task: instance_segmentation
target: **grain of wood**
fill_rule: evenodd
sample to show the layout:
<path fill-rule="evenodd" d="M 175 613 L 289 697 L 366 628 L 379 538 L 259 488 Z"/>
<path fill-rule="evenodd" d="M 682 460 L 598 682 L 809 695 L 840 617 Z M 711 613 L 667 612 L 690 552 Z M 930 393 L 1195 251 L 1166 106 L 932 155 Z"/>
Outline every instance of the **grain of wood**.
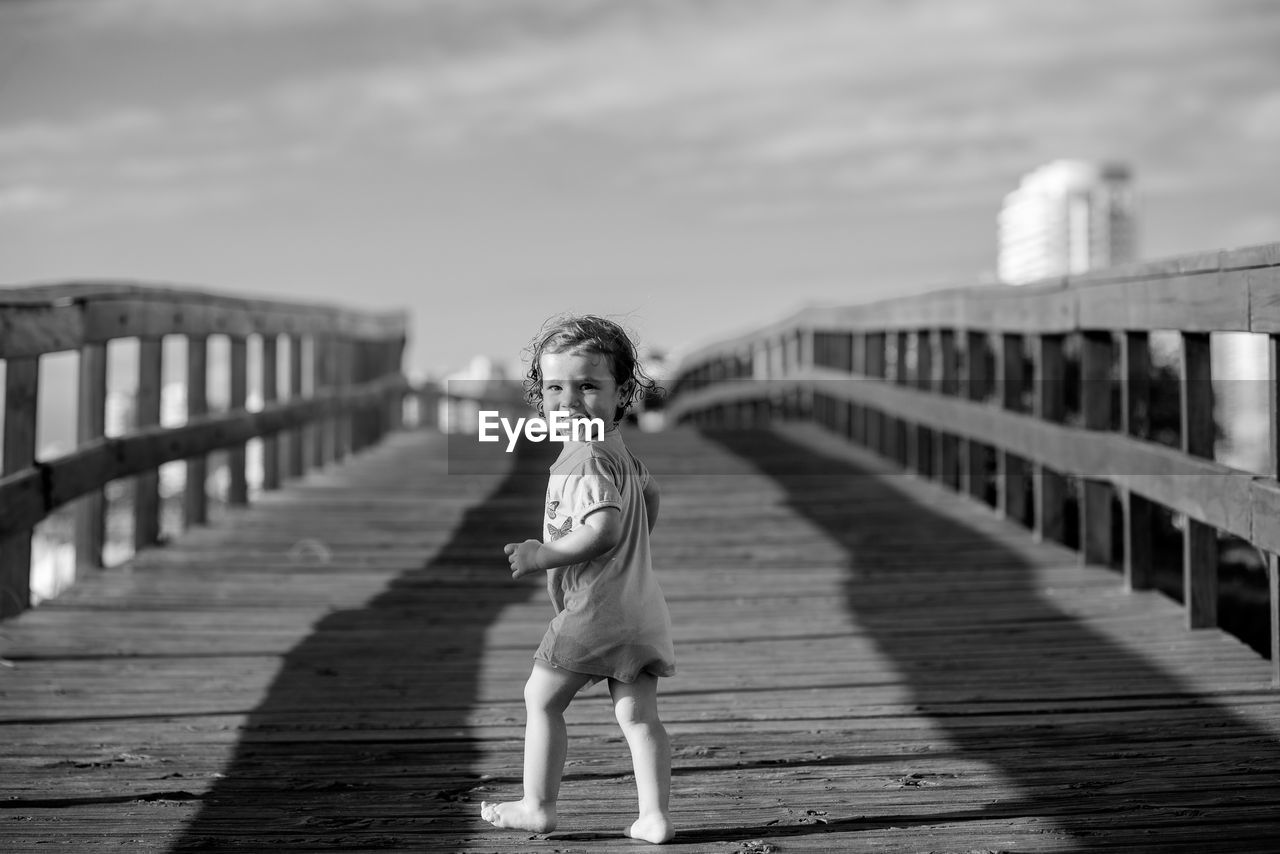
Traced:
<path fill-rule="evenodd" d="M 1119 574 L 1079 566 L 1075 557 L 928 483 L 899 475 L 810 431 L 790 434 L 629 434 L 628 441 L 660 478 L 665 492 L 653 550 L 675 625 L 680 674 L 662 683 L 662 713 L 672 737 L 677 851 L 1271 851 L 1280 833 L 1280 727 L 1267 662 L 1219 631 L 1184 632 L 1179 607 L 1152 591 L 1126 595 Z M 509 476 L 450 476 L 441 438 L 425 434 L 398 434 L 381 446 L 272 494 L 253 507 L 84 581 L 63 597 L 0 626 L 0 653 L 13 665 L 0 671 L 0 833 L 5 851 L 388 850 L 443 852 L 632 851 L 639 845 L 619 835 L 635 808 L 629 762 L 603 686 L 587 690 L 569 710 L 570 749 L 557 832 L 535 838 L 493 830 L 478 819 L 479 801 L 518 795 L 523 731 L 522 685 L 551 609 L 538 582 L 510 582 L 500 544 L 536 532 L 547 450 L 516 460 Z"/>

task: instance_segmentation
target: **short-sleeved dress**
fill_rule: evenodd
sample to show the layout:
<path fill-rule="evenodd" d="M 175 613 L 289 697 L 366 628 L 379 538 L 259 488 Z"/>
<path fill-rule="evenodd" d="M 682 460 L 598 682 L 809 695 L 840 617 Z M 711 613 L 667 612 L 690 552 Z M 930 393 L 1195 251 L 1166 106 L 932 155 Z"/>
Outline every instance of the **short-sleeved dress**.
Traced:
<path fill-rule="evenodd" d="M 551 468 L 543 515 L 543 542 L 550 542 L 581 527 L 589 514 L 606 507 L 619 508 L 622 533 L 615 548 L 589 561 L 548 571 L 548 592 L 556 613 L 534 657 L 569 671 L 632 683 L 642 671 L 665 677 L 675 674 L 675 659 L 668 608 L 651 565 L 647 513 L 643 495 L 649 476 L 646 466 L 628 451 L 618 430 L 608 430 L 600 442 L 568 442 Z"/>

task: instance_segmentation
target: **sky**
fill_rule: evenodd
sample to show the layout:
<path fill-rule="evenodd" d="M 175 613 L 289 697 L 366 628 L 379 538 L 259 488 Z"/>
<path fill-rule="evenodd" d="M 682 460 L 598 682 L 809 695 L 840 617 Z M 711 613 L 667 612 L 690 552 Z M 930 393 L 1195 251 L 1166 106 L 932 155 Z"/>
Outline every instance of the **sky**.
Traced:
<path fill-rule="evenodd" d="M 854 302 L 991 281 L 995 267 L 995 219 L 1003 196 L 1037 165 L 1062 157 L 1121 161 L 1134 170 L 1141 257 L 1152 258 L 1280 240 L 1280 4 L 1271 0 L 692 0 L 92 0 L 11 0 L 0 4 L 0 285 L 98 278 L 184 285 L 227 293 L 412 312 L 409 373 L 440 376 L 481 354 L 510 363 L 552 313 L 584 310 L 620 318 L 646 347 L 677 352 L 816 302 Z"/>

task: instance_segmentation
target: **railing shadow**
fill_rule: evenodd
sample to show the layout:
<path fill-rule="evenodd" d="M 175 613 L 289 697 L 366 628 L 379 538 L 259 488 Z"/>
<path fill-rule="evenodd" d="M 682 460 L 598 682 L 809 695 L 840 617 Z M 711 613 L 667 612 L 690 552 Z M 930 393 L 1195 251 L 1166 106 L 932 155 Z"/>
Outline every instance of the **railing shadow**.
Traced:
<path fill-rule="evenodd" d="M 949 744 L 934 745 L 940 760 L 953 769 L 956 755 L 987 767 L 991 776 L 1019 795 L 995 798 L 983 810 L 936 814 L 936 823 L 1033 818 L 1044 822 L 1043 832 L 1069 838 L 1073 852 L 1130 846 L 1127 850 L 1262 850 L 1280 831 L 1263 778 L 1280 770 L 1280 746 L 1274 736 L 1078 619 L 1035 584 L 1025 557 L 992 537 L 918 501 L 887 478 L 846 460 L 823 454 L 773 432 L 721 431 L 704 435 L 755 466 L 785 489 L 787 505 L 843 547 L 850 559 L 845 595 L 848 612 L 894 663 L 918 709 L 941 727 Z M 866 814 L 844 829 L 920 823 L 904 808 L 890 817 Z M 699 838 L 737 839 L 764 831 L 738 828 L 698 833 Z M 962 785 L 967 781 L 921 776 L 920 787 Z M 928 753 L 913 757 L 913 764 L 928 764 Z M 1188 822 L 1197 828 L 1196 839 L 1185 835 Z"/>
<path fill-rule="evenodd" d="M 537 583 L 513 583 L 502 562 L 501 544 L 530 536 L 556 449 L 522 443 L 512 455 L 511 469 L 484 499 L 467 510 L 446 544 L 423 567 L 403 573 L 365 607 L 336 612 L 319 621 L 309 636 L 288 653 L 268 693 L 246 721 L 232 762 L 203 798 L 199 811 L 171 850 L 255 851 L 373 849 L 428 850 L 444 824 L 464 829 L 473 809 L 456 804 L 481 783 L 475 770 L 479 754 L 466 722 L 475 703 L 486 632 L 507 605 L 528 601 Z"/>

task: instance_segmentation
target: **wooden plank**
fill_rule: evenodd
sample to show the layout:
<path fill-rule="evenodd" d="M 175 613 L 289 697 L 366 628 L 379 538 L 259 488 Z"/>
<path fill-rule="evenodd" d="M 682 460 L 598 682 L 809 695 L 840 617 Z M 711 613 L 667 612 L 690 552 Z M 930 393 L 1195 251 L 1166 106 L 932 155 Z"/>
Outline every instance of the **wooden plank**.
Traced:
<path fill-rule="evenodd" d="M 1256 502 L 1253 518 L 1255 542 L 1266 552 L 1269 596 L 1269 622 L 1271 645 L 1272 685 L 1280 687 L 1280 520 L 1280 489 L 1276 489 L 1272 513 L 1258 513 Z M 1268 382 L 1269 474 L 1272 479 L 1280 481 L 1280 334 L 1271 334 L 1268 339 Z M 1269 541 L 1264 544 L 1261 526 L 1271 524 Z"/>
<path fill-rule="evenodd" d="M 232 413 L 245 411 L 248 375 L 247 360 L 247 339 L 241 335 L 232 335 L 230 340 L 228 372 L 230 380 L 229 406 Z M 246 444 L 238 442 L 233 444 L 227 449 L 226 464 L 229 475 L 227 498 L 228 503 L 234 506 L 242 506 L 248 503 L 247 468 Z"/>
<path fill-rule="evenodd" d="M 1131 264 L 1021 287 L 970 287 L 849 306 L 815 306 L 780 319 L 758 330 L 689 352 L 678 371 L 737 347 L 750 347 L 754 338 L 785 333 L 796 326 L 815 326 L 861 332 L 937 327 L 1028 334 L 1063 334 L 1089 329 L 1132 330 L 1184 329 L 1190 331 L 1243 331 L 1272 332 L 1280 330 L 1280 285 L 1278 279 L 1280 244 L 1202 253 Z"/>
<path fill-rule="evenodd" d="M 1182 451 L 1188 455 L 1210 459 L 1213 455 L 1215 436 L 1214 426 L 1210 336 L 1206 333 L 1184 333 L 1182 337 L 1182 370 L 1183 390 L 1180 409 L 1181 441 Z M 1213 627 L 1217 625 L 1218 592 L 1216 531 L 1197 519 L 1189 518 L 1183 533 L 1183 587 L 1189 628 Z"/>
<path fill-rule="evenodd" d="M 158 337 L 168 334 L 185 334 L 203 337 L 213 334 L 302 334 L 328 332 L 363 340 L 403 339 L 409 323 L 406 312 L 365 313 L 321 305 L 246 298 L 187 289 L 118 282 L 71 282 L 39 286 L 0 289 L 0 359 L 78 349 L 87 344 L 104 344 L 113 338 Z"/>
<path fill-rule="evenodd" d="M 911 440 L 911 426 L 903 419 L 887 418 L 889 443 L 888 456 L 905 469 L 912 470 L 912 461 L 910 456 Z M 892 383 L 899 386 L 911 385 L 910 368 L 908 362 L 910 335 L 906 330 L 899 330 L 889 338 L 893 342 L 894 358 L 891 374 L 889 378 Z"/>
<path fill-rule="evenodd" d="M 933 331 L 928 329 L 915 332 L 917 366 L 914 386 L 920 389 L 928 391 L 940 385 L 939 371 L 935 367 L 935 360 L 934 356 L 936 341 Z M 938 476 L 939 463 L 938 444 L 935 431 L 927 426 L 920 425 L 915 427 L 915 442 L 913 450 L 916 463 L 916 471 L 926 477 L 934 478 Z"/>
<path fill-rule="evenodd" d="M 1104 839 L 1112 850 L 1262 851 L 1276 835 L 1277 705 L 1264 661 L 1216 632 L 1183 633 L 1177 605 L 1152 592 L 1125 594 L 1111 573 L 1091 568 L 923 480 L 903 477 L 843 442 L 793 426 L 786 435 L 627 434 L 628 444 L 653 468 L 665 491 L 653 554 L 672 611 L 681 674 L 663 682 L 659 700 L 675 752 L 673 850 L 1074 850 Z M 498 832 L 477 820 L 478 802 L 518 796 L 524 715 L 520 689 L 550 612 L 540 583 L 512 583 L 493 561 L 495 544 L 528 528 L 545 483 L 545 465 L 529 459 L 528 477 L 448 477 L 444 437 L 402 433 L 367 453 L 286 487 L 216 527 L 196 530 L 7 625 L 0 771 L 6 782 L 6 842 L 17 850 L 89 851 L 111 846 L 132 851 L 310 849 L 517 852 L 535 848 L 622 852 L 636 849 L 619 831 L 634 817 L 634 783 L 604 685 L 585 691 L 569 709 L 570 748 L 558 830 L 547 835 Z M 322 537 L 331 557 L 291 561 L 289 543 Z"/>
<path fill-rule="evenodd" d="M 108 369 L 105 345 L 88 344 L 81 348 L 78 367 L 77 446 L 98 440 L 105 435 L 106 398 Z M 103 550 L 105 539 L 106 505 L 104 490 L 92 489 L 79 499 L 75 511 L 75 562 L 77 574 L 103 567 Z"/>
<path fill-rule="evenodd" d="M 1036 357 L 1034 363 L 1034 416 L 1042 422 L 1060 423 L 1065 415 L 1064 347 L 1065 339 L 1060 335 L 1041 335 L 1036 337 Z M 1066 532 L 1065 515 L 1068 484 L 1063 476 L 1036 459 L 1033 463 L 1033 488 L 1035 492 L 1035 535 L 1042 541 L 1063 542 Z"/>
<path fill-rule="evenodd" d="M 1270 641 L 1271 681 L 1272 687 L 1280 687 L 1280 603 L 1280 556 L 1273 552 L 1266 555 L 1269 599 L 1269 623 Z"/>
<path fill-rule="evenodd" d="M 1224 269 L 1224 276 L 1240 281 L 1249 294 L 1250 314 L 1250 330 L 1260 333 L 1280 333 L 1280 242 L 1263 246 L 1254 247 L 1233 257 L 1230 262 L 1235 269 Z"/>
<path fill-rule="evenodd" d="M 948 329 L 937 330 L 939 367 L 937 391 L 940 395 L 953 397 L 957 394 L 959 383 L 958 349 L 954 332 Z M 959 440 L 953 432 L 935 425 L 933 429 L 938 443 L 936 454 L 939 466 L 939 477 L 941 482 L 953 489 L 959 490 L 960 481 Z"/>
<path fill-rule="evenodd" d="M 1121 431 L 1128 436 L 1146 438 L 1149 433 L 1150 386 L 1151 363 L 1150 359 L 1149 336 L 1144 332 L 1126 331 L 1121 339 Z M 1154 522 L 1154 507 L 1143 497 L 1126 488 L 1119 491 L 1124 521 L 1124 572 L 1125 582 L 1129 589 L 1145 589 L 1151 586 L 1152 566 L 1152 526 Z"/>
<path fill-rule="evenodd" d="M 33 525 L 54 509 L 110 481 L 156 468 L 161 464 L 224 448 L 312 421 L 337 408 L 344 399 L 349 406 L 380 399 L 390 387 L 404 387 L 402 378 L 388 377 L 354 388 L 342 399 L 336 391 L 264 408 L 260 411 L 207 416 L 178 427 L 155 427 L 86 444 L 73 452 L 42 464 L 42 469 L 27 469 L 0 480 L 0 538 Z"/>
<path fill-rule="evenodd" d="M 197 421 L 207 416 L 209 410 L 208 395 L 208 338 L 204 336 L 187 336 L 186 395 L 187 422 Z M 186 476 L 184 485 L 183 512 L 184 526 L 189 527 L 205 524 L 208 520 L 208 457 L 206 451 L 202 450 L 186 459 Z"/>
<path fill-rule="evenodd" d="M 205 295 L 178 290 L 169 292 L 111 296 L 102 298 L 84 298 L 84 341 L 103 342 L 120 337 L 153 337 L 165 334 L 183 334 L 199 336 L 218 334 L 240 337 L 255 333 L 296 334 L 339 334 L 372 339 L 402 335 L 407 325 L 406 316 L 401 312 L 370 314 L 343 310 L 328 306 L 299 304 Z"/>
<path fill-rule="evenodd" d="M 1001 335 L 997 368 L 999 405 L 1005 410 L 1020 411 L 1022 406 L 1022 395 L 1027 382 L 1022 335 L 1006 333 Z M 1028 467 L 1024 459 L 1003 449 L 997 448 L 998 484 L 998 508 L 1005 516 L 1024 524 L 1030 523 L 1025 510 L 1027 501 Z"/>
<path fill-rule="evenodd" d="M 289 339 L 289 381 L 287 397 L 290 401 L 304 395 L 303 376 L 303 350 L 304 340 L 302 336 L 292 335 Z M 287 472 L 289 478 L 301 477 L 306 472 L 306 427 L 300 427 L 288 433 Z"/>
<path fill-rule="evenodd" d="M 885 353 L 886 337 L 885 333 L 869 333 L 864 336 L 864 352 L 863 365 L 865 374 L 868 378 L 881 379 L 885 378 L 886 357 Z M 885 426 L 883 414 L 877 409 L 868 408 L 865 415 L 865 445 L 876 452 L 882 453 L 885 446 Z"/>
<path fill-rule="evenodd" d="M 29 467 L 35 462 L 40 372 L 38 355 L 6 359 L 3 433 L 0 449 L 3 453 L 0 474 L 9 475 Z M 31 528 L 30 524 L 22 524 L 16 530 L 0 532 L 0 617 L 14 614 L 30 606 Z M 34 496 L 29 485 L 21 491 L 29 502 Z"/>
<path fill-rule="evenodd" d="M 0 477 L 0 540 L 30 530 L 48 514 L 48 498 L 45 480 L 45 472 L 34 467 L 29 467 L 15 474 Z"/>
<path fill-rule="evenodd" d="M 178 298 L 162 295 L 93 300 L 85 303 L 85 336 L 88 341 L 101 342 L 124 337 L 157 337 L 167 334 L 178 334 L 202 337 L 219 334 L 244 336 L 260 330 L 279 332 L 307 331 L 328 327 L 333 321 L 332 313 L 321 309 L 302 306 L 282 311 L 248 302 L 205 301 L 195 297 Z"/>
<path fill-rule="evenodd" d="M 311 387 L 317 391 L 330 392 L 332 385 L 332 372 L 331 365 L 332 357 L 330 336 L 314 335 L 310 337 L 312 354 L 311 367 L 312 372 Z M 334 436 L 333 417 L 327 417 L 312 425 L 313 432 L 312 436 L 313 440 L 310 444 L 312 453 L 311 466 L 315 468 L 323 468 L 334 460 Z"/>
<path fill-rule="evenodd" d="M 80 307 L 68 304 L 44 305 L 6 305 L 0 303 L 0 359 L 13 359 L 38 356 L 44 354 L 79 349 L 85 341 L 83 315 Z M 4 292 L 0 289 L 0 302 L 4 298 Z"/>
<path fill-rule="evenodd" d="M 1219 253 L 1208 253 L 1203 258 L 1183 259 L 1169 263 L 1167 272 L 1153 277 L 1105 285 L 1079 288 L 1074 292 L 1079 302 L 1079 321 L 1083 329 L 1107 329 L 1116 331 L 1174 329 L 1199 332 L 1222 331 L 1247 331 L 1250 326 L 1249 287 L 1244 281 L 1221 275 Z"/>
<path fill-rule="evenodd" d="M 1185 455 L 1179 450 L 1106 431 L 1090 431 L 1001 410 L 981 403 L 941 397 L 891 385 L 867 381 L 832 380 L 819 376 L 805 381 L 835 399 L 857 402 L 872 411 L 889 413 L 931 426 L 939 426 L 960 437 L 981 442 L 997 439 L 1000 447 L 1065 474 L 1102 479 L 1233 534 L 1249 538 L 1253 511 L 1249 485 L 1253 476 L 1215 462 Z M 690 395 L 701 406 L 723 403 L 754 393 L 758 388 L 747 381 L 723 383 Z"/>
<path fill-rule="evenodd" d="M 353 381 L 352 371 L 355 366 L 356 355 L 354 342 L 344 337 L 340 337 L 334 340 L 334 360 L 332 366 L 334 374 L 334 381 L 339 388 L 345 390 Z M 358 411 L 347 410 L 335 421 L 335 457 L 339 460 L 344 459 L 352 453 L 354 445 L 353 437 L 354 419 L 359 415 Z"/>
<path fill-rule="evenodd" d="M 1089 331 L 1082 334 L 1080 399 L 1083 425 L 1086 430 L 1110 431 L 1112 419 L 1111 378 L 1114 344 L 1110 331 Z M 1085 477 L 1081 484 L 1080 535 L 1081 559 L 1088 563 L 1109 565 L 1112 559 L 1114 534 L 1111 516 L 1112 489 L 1104 479 Z"/>
<path fill-rule="evenodd" d="M 160 425 L 163 353 L 161 337 L 140 339 L 138 350 L 137 381 L 134 403 L 135 411 L 132 429 L 143 430 Z M 135 475 L 133 481 L 133 503 L 134 511 L 133 544 L 135 551 L 158 543 L 160 532 L 160 502 L 158 469 L 148 467 Z"/>
<path fill-rule="evenodd" d="M 971 331 L 965 334 L 966 343 L 961 384 L 963 397 L 984 407 L 993 380 L 986 357 L 989 338 L 986 333 Z M 982 501 L 985 492 L 986 478 L 985 464 L 986 448 L 979 436 L 969 435 L 964 441 L 961 453 L 962 469 L 962 480 L 970 497 Z"/>
<path fill-rule="evenodd" d="M 264 406 L 279 400 L 278 379 L 278 340 L 276 335 L 269 334 L 261 336 L 261 398 Z M 262 464 L 263 474 L 262 489 L 270 491 L 278 489 L 281 483 L 281 437 L 277 434 L 262 438 Z"/>

